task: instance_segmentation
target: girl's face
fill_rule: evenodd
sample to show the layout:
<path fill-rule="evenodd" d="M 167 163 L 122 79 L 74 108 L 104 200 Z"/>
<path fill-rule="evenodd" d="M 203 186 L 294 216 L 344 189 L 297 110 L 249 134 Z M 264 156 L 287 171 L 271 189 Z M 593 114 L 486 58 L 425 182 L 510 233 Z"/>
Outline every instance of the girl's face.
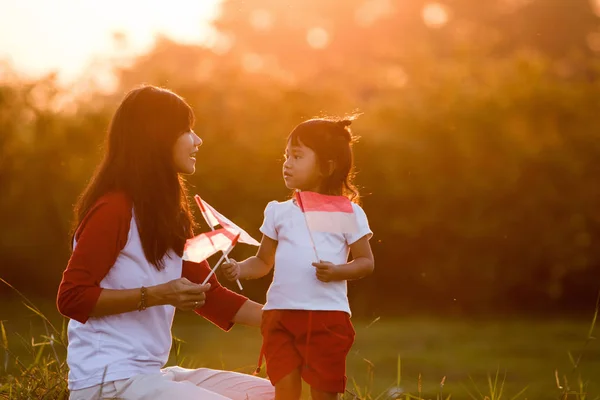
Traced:
<path fill-rule="evenodd" d="M 195 156 L 199 146 L 202 144 L 202 140 L 196 134 L 194 131 L 190 130 L 180 135 L 174 145 L 173 150 L 173 160 L 176 171 L 183 174 L 193 174 L 195 171 L 195 166 L 196 160 Z"/>
<path fill-rule="evenodd" d="M 293 145 L 290 139 L 286 147 L 285 154 L 285 161 L 283 165 L 283 176 L 286 187 L 290 189 L 297 189 L 305 191 L 311 191 L 318 192 L 322 178 L 323 177 L 319 168 L 317 155 L 313 150 L 299 142 L 297 145 Z"/>

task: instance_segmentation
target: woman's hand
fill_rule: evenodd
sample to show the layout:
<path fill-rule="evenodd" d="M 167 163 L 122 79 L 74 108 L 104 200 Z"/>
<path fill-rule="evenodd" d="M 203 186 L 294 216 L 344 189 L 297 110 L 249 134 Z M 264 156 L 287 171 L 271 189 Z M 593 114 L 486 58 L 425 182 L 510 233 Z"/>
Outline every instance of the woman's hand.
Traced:
<path fill-rule="evenodd" d="M 239 264 L 236 260 L 230 258 L 229 261 L 222 264 L 221 267 L 222 270 L 226 279 L 231 280 L 229 281 L 234 281 L 239 279 L 241 274 L 241 268 Z"/>
<path fill-rule="evenodd" d="M 211 288 L 209 283 L 204 285 L 194 283 L 185 278 L 179 278 L 160 285 L 148 288 L 149 303 L 160 304 L 169 304 L 181 310 L 194 310 L 204 305 L 206 297 L 206 292 Z"/>

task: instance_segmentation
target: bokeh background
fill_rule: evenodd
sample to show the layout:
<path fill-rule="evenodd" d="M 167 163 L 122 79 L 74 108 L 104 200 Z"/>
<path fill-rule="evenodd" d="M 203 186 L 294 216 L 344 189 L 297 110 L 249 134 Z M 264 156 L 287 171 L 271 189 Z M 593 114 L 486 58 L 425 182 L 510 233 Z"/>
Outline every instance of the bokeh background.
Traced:
<path fill-rule="evenodd" d="M 460 398 L 485 386 L 488 374 L 505 373 L 509 394 L 528 386 L 529 398 L 557 398 L 556 370 L 560 377 L 574 372 L 570 359 L 582 355 L 573 384 L 580 376 L 590 392 L 600 396 L 600 346 L 587 340 L 600 286 L 600 57 L 600 2 L 593 0 L 269 0 L 180 2 L 56 3 L 0 1 L 2 61 L 0 65 L 0 275 L 58 320 L 53 301 L 68 258 L 73 204 L 99 160 L 108 121 L 125 92 L 144 82 L 164 86 L 184 96 L 197 113 L 196 131 L 203 139 L 196 174 L 188 178 L 192 194 L 196 193 L 257 237 L 266 202 L 289 196 L 280 176 L 285 137 L 296 124 L 313 116 L 364 113 L 351 127 L 360 139 L 355 147 L 357 179 L 372 228 L 376 270 L 371 277 L 348 284 L 358 335 L 348 366 L 356 385 L 380 394 L 397 381 L 398 364 L 402 366 L 402 390 L 415 392 L 419 384 L 433 394 L 446 375 L 445 388 Z M 177 316 L 174 332 L 184 339 L 183 350 L 196 364 L 252 371 L 259 348 L 259 333 L 241 328 L 227 335 L 188 315 Z M 30 312 L 21 306 L 14 290 L 0 284 L 1 317 L 11 336 L 35 326 Z M 263 302 L 270 277 L 244 283 L 246 295 Z M 236 258 L 250 256 L 254 249 L 237 246 Z"/>

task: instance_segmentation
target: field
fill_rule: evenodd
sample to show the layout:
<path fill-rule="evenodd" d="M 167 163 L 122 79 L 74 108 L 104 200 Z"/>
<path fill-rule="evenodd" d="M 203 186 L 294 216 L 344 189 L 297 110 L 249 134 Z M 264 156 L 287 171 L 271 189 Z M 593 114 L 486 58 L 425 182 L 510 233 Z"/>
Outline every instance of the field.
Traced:
<path fill-rule="evenodd" d="M 562 390 L 558 388 L 556 374 L 564 389 L 566 379 L 571 390 L 587 394 L 587 398 L 594 399 L 600 397 L 600 343 L 587 339 L 592 321 L 569 319 L 488 318 L 475 320 L 405 317 L 354 321 L 357 334 L 355 343 L 347 362 L 349 382 L 348 399 L 354 394 L 361 398 L 386 398 L 402 394 L 425 398 L 448 397 L 454 399 L 491 398 L 550 399 L 561 398 Z M 260 335 L 256 329 L 239 326 L 226 333 L 192 314 L 178 312 L 173 329 L 176 338 L 168 364 L 190 367 L 224 368 L 252 374 L 256 364 L 260 347 Z M 55 358 L 64 361 L 64 351 L 58 342 L 60 334 L 55 335 L 54 351 L 41 336 L 46 335 L 42 319 L 19 303 L 5 302 L 2 317 L 9 352 L 5 352 L 0 370 L 2 387 L 0 398 L 17 398 L 16 383 L 34 379 L 39 371 L 56 369 Z M 45 304 L 41 309 L 60 333 L 64 321 L 52 310 L 52 304 Z M 21 366 L 41 365 L 37 372 L 27 375 L 19 371 L 15 358 L 19 359 Z M 44 379 L 59 385 L 56 377 Z M 581 356 L 578 368 L 574 370 L 573 365 Z M 490 378 L 493 387 L 497 375 L 496 389 L 490 389 Z M 13 382 L 12 395 L 8 382 Z M 584 398 L 571 394 L 568 398 Z M 581 391 L 579 378 L 585 387 Z M 44 367 L 44 360 L 52 364 Z M 66 373 L 64 366 L 59 373 Z"/>

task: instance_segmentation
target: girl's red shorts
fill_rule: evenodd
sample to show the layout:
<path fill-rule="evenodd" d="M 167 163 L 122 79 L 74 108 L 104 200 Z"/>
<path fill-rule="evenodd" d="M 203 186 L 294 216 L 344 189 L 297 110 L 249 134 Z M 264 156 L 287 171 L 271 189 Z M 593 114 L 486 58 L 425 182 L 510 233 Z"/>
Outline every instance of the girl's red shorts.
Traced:
<path fill-rule="evenodd" d="M 355 333 L 349 315 L 342 311 L 277 310 L 265 310 L 263 314 L 261 328 L 263 339 L 262 353 L 266 359 L 267 375 L 273 385 L 299 367 L 302 378 L 312 387 L 321 391 L 336 393 L 344 393 L 346 384 L 346 357 L 354 341 Z"/>

